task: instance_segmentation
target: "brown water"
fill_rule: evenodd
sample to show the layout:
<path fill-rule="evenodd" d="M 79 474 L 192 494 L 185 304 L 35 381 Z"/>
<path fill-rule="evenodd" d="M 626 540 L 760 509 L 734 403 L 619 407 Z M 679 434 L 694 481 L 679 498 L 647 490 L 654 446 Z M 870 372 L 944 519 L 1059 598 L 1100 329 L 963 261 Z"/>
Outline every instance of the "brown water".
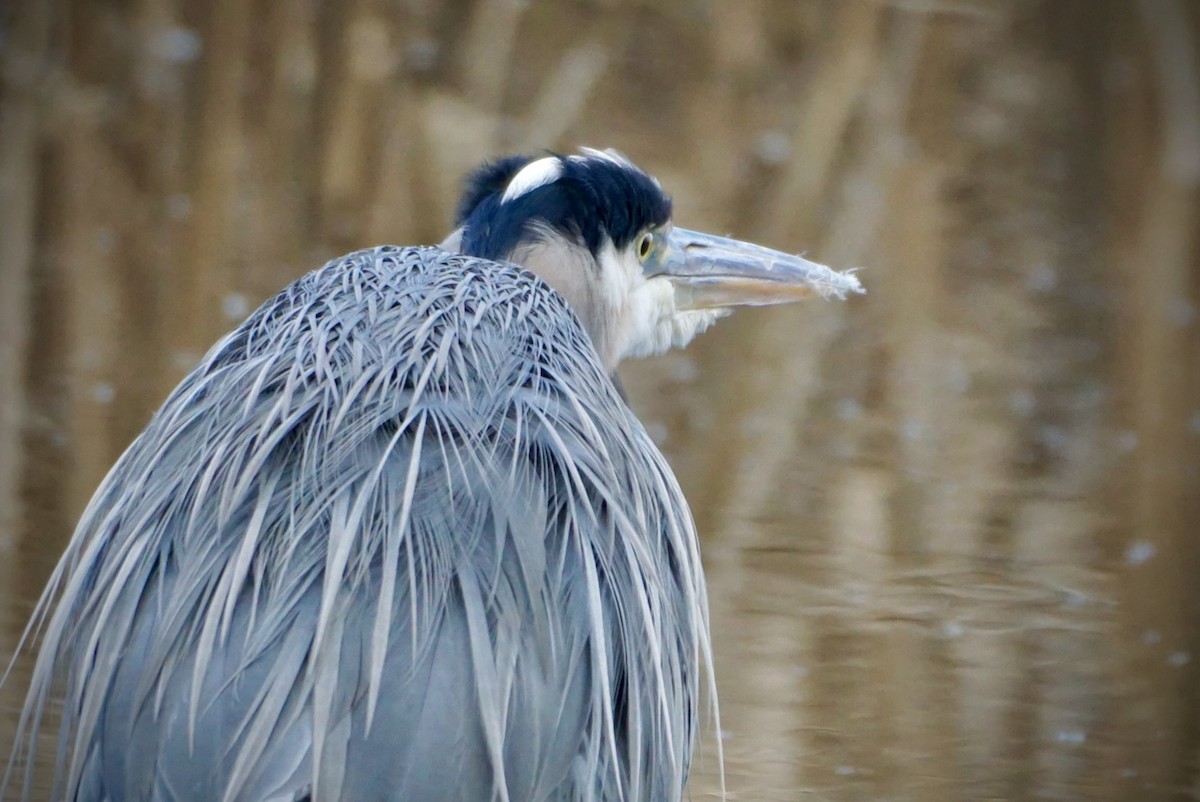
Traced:
<path fill-rule="evenodd" d="M 727 785 L 731 800 L 1063 800 L 1151 802 L 1200 798 L 1200 144 L 1200 4 L 1186 0 L 595 0 L 289 0 L 109 3 L 32 0 L 0 7 L 0 648 L 7 655 L 79 511 L 112 461 L 200 352 L 258 301 L 330 256 L 380 242 L 438 242 L 452 216 L 459 176 L 488 154 L 585 144 L 623 148 L 674 193 L 678 223 L 801 252 L 838 267 L 864 266 L 865 298 L 738 313 L 681 353 L 622 368 L 634 405 L 677 471 L 698 520 L 709 579 Z M 20 696 L 21 672 L 0 690 L 0 755 Z M 719 788 L 710 740 L 691 795 L 709 799 Z"/>
<path fill-rule="evenodd" d="M 1160 557 L 1150 541 L 1135 541 L 1124 551 L 1105 555 L 1106 521 L 1077 499 L 1049 497 L 1035 486 L 1001 493 L 1002 504 L 981 522 L 972 503 L 969 477 L 934 466 L 920 481 L 886 462 L 864 459 L 861 447 L 882 424 L 847 399 L 815 400 L 808 432 L 762 429 L 789 420 L 795 405 L 744 395 L 746 384 L 780 381 L 778 375 L 754 376 L 753 361 L 722 370 L 675 355 L 629 370 L 634 401 L 684 477 L 701 518 L 716 650 L 726 787 L 732 800 L 1107 800 L 1184 798 L 1158 745 L 1166 742 L 1161 710 L 1186 699 L 1140 671 L 1149 662 L 1166 675 L 1190 672 L 1193 654 L 1169 634 L 1150 627 L 1128 636 L 1120 572 L 1148 568 Z M 778 447 L 760 453 L 747 475 L 721 469 L 729 463 L 711 455 L 714 431 L 728 426 L 702 413 L 731 392 L 725 407 L 743 410 L 737 426 L 748 438 L 765 437 Z M 707 738 L 691 789 L 692 798 L 713 798 L 720 792 L 714 737 Z M 7 567 L 23 581 L 5 586 L 35 588 L 53 560 L 51 543 Z M 4 655 L 33 600 L 25 593 L 5 600 Z M 13 721 L 22 676 L 19 672 L 1 693 L 5 730 Z M 711 374 L 734 379 L 720 390 L 702 380 Z"/>
<path fill-rule="evenodd" d="M 1129 799 L 1115 787 L 1134 787 L 1139 768 L 1132 734 L 1123 731 L 1115 709 L 1137 701 L 1134 678 L 1124 675 L 1115 636 L 1115 597 L 1110 576 L 1070 564 L 992 559 L 964 554 L 898 554 L 886 545 L 878 472 L 853 479 L 836 503 L 858 537 L 834 548 L 820 542 L 821 521 L 802 517 L 745 525 L 741 545 L 710 538 L 706 551 L 721 702 L 721 727 L 727 786 L 733 799 L 788 800 Z M 716 795 L 719 789 L 711 738 L 692 787 L 696 799 Z M 11 725 L 20 674 L 3 692 L 3 716 Z M 7 609 L 10 622 L 28 609 L 28 598 Z M 1172 662 L 1190 662 L 1190 654 L 1168 655 Z"/>

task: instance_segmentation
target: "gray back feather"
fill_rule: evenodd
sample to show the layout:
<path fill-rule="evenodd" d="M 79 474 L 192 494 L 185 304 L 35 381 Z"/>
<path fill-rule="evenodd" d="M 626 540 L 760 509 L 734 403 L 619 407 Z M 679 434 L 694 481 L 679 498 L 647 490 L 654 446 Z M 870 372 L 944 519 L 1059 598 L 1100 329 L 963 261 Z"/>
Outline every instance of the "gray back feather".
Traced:
<path fill-rule="evenodd" d="M 705 593 L 691 517 L 671 472 L 613 386 L 580 325 L 557 294 L 519 268 L 427 248 L 379 248 L 338 259 L 291 285 L 218 343 L 173 393 L 97 490 L 37 610 L 42 642 L 19 732 L 26 782 L 47 705 L 63 694 L 55 798 L 79 800 L 578 800 L 679 800 L 690 761 L 700 666 L 709 662 Z"/>

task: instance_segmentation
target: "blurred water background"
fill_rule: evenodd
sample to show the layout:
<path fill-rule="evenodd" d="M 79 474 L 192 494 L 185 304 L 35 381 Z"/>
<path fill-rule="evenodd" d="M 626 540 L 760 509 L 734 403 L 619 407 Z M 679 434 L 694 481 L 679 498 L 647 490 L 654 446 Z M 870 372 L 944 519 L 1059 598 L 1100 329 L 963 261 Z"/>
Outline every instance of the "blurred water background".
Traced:
<path fill-rule="evenodd" d="M 373 244 L 436 242 L 447 232 L 461 175 L 485 156 L 542 148 L 617 147 L 658 176 L 675 197 L 679 223 L 801 252 L 838 267 L 861 266 L 867 297 L 738 313 L 687 350 L 621 369 L 633 404 L 677 470 L 699 521 L 710 584 L 730 800 L 1179 800 L 1200 798 L 1200 582 L 1200 2 L 1181 0 L 13 0 L 0 3 L 0 657 L 9 654 L 75 519 L 106 469 L 207 346 L 279 287 L 334 255 Z M 689 791 L 695 800 L 719 793 L 712 737 Z M 22 681 L 0 688 L 0 754 L 6 754 Z"/>

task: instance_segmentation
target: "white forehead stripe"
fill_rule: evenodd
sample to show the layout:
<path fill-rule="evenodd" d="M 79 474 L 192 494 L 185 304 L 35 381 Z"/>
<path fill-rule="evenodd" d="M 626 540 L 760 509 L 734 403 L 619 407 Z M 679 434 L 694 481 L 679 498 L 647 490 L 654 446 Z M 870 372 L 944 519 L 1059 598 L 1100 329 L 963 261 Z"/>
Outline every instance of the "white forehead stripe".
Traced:
<path fill-rule="evenodd" d="M 560 160 L 556 157 L 546 157 L 532 162 L 523 167 L 509 182 L 501 198 L 501 203 L 509 202 L 539 187 L 553 182 L 562 176 L 563 168 Z"/>
<path fill-rule="evenodd" d="M 586 147 L 580 147 L 581 156 L 571 157 L 579 161 L 585 161 L 588 159 L 592 159 L 604 161 L 623 167 L 640 171 L 625 155 L 614 149 L 607 149 L 602 151 L 597 149 Z"/>
<path fill-rule="evenodd" d="M 599 150 L 587 147 L 580 147 L 581 155 L 568 157 L 575 163 L 585 163 L 590 160 L 607 162 L 618 167 L 644 175 L 661 189 L 661 185 L 656 177 L 649 175 L 631 161 L 622 153 L 614 149 Z"/>

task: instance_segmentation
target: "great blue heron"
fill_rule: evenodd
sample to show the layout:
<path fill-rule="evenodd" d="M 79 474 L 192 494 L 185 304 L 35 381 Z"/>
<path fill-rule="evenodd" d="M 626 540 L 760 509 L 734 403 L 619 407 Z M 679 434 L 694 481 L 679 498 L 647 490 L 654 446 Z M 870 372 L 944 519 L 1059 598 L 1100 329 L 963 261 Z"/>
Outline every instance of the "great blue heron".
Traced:
<path fill-rule="evenodd" d="M 20 761 L 31 760 L 50 700 L 62 695 L 54 797 L 71 800 L 512 800 L 680 800 L 691 760 L 701 669 L 710 659 L 705 589 L 691 516 L 671 471 L 612 381 L 619 360 L 682 346 L 733 306 L 860 291 L 858 280 L 797 257 L 671 226 L 671 203 L 656 181 L 615 152 L 586 150 L 575 156 L 509 157 L 481 168 L 468 180 L 455 231 L 440 247 L 380 247 L 337 259 L 290 285 L 217 343 L 176 389 L 97 489 L 33 617 L 42 640 L 19 730 Z"/>

